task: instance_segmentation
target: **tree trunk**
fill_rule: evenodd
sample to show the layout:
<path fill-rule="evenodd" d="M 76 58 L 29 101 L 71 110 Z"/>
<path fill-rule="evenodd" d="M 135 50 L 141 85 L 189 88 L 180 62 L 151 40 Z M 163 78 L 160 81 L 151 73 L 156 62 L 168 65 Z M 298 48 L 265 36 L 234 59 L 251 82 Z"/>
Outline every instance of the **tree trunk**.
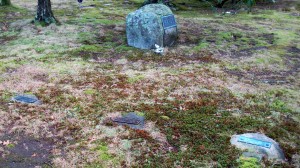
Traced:
<path fill-rule="evenodd" d="M 0 0 L 0 6 L 11 5 L 11 4 L 10 0 Z"/>
<path fill-rule="evenodd" d="M 57 20 L 55 18 L 51 9 L 51 4 L 50 0 L 38 0 L 37 14 L 36 15 L 35 20 L 36 22 L 45 23 L 47 25 L 53 23 L 57 23 Z"/>

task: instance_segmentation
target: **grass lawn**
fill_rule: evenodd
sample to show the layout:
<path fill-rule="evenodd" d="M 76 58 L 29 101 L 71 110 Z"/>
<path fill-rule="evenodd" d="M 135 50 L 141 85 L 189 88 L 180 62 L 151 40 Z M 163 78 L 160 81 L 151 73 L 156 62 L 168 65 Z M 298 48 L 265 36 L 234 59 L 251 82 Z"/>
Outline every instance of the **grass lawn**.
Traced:
<path fill-rule="evenodd" d="M 127 45 L 125 21 L 126 15 L 140 7 L 143 0 L 114 1 L 108 0 L 85 0 L 82 5 L 92 7 L 79 9 L 76 1 L 52 0 L 52 11 L 62 25 L 52 24 L 46 27 L 30 24 L 35 15 L 36 2 L 28 0 L 12 0 L 13 7 L 0 7 L 0 154 L 0 168 L 18 164 L 20 168 L 35 165 L 46 167 L 84 167 L 88 168 L 109 167 L 248 167 L 272 167 L 299 167 L 300 136 L 300 4 L 296 2 L 257 5 L 250 14 L 242 11 L 235 15 L 224 15 L 214 12 L 201 3 L 185 4 L 180 3 L 179 10 L 174 11 L 177 21 L 179 33 L 177 44 L 172 47 L 166 48 L 163 56 L 147 50 L 136 49 Z M 284 151 L 287 162 L 274 165 L 274 163 L 265 159 L 259 163 L 240 157 L 242 152 L 230 144 L 231 135 L 252 132 L 263 133 L 278 142 Z M 135 130 L 112 123 L 109 119 L 130 112 L 134 112 L 145 117 L 145 130 Z M 10 102 L 11 97 L 20 93 L 34 94 L 42 101 L 42 105 L 29 105 Z M 26 153 L 21 144 L 28 144 Z"/>

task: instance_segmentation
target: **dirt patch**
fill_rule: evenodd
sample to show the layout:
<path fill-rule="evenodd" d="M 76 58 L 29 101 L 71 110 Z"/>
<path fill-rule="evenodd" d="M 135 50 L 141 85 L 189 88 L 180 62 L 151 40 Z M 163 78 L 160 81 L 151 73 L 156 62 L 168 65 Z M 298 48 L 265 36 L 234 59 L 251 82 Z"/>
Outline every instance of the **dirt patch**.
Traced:
<path fill-rule="evenodd" d="M 296 47 L 290 47 L 288 50 L 289 53 L 299 54 L 300 53 L 300 49 Z"/>
<path fill-rule="evenodd" d="M 299 55 L 300 53 L 300 49 L 296 47 L 291 47 L 287 49 L 287 53 L 289 53 L 285 56 L 284 61 L 285 59 L 285 63 L 289 68 L 290 70 L 288 71 L 292 74 L 295 74 L 300 72 L 300 59 Z"/>
<path fill-rule="evenodd" d="M 299 56 L 300 50 L 299 48 L 292 46 L 294 47 L 290 47 L 286 50 L 287 54 L 283 57 L 283 59 L 287 68 L 287 70 L 281 71 L 271 71 L 267 70 L 263 71 L 258 71 L 252 70 L 245 72 L 246 71 L 236 70 L 232 70 L 224 69 L 226 70 L 224 71 L 233 76 L 237 76 L 240 81 L 242 79 L 253 82 L 257 81 L 273 85 L 281 84 L 292 83 L 295 81 L 295 76 L 296 78 L 300 71 L 300 60 Z M 253 48 L 245 49 L 240 51 L 233 54 L 235 59 L 236 58 L 245 57 L 251 55 L 254 51 L 261 50 L 266 50 L 269 48 L 265 47 L 255 47 Z"/>
<path fill-rule="evenodd" d="M 255 47 L 239 50 L 241 51 L 233 51 L 233 55 L 232 53 L 230 58 L 236 58 L 247 57 L 251 57 L 254 52 L 262 50 L 266 50 L 269 49 L 265 46 L 261 46 L 259 47 Z"/>
<path fill-rule="evenodd" d="M 256 34 L 252 35 L 253 36 L 255 36 L 255 38 L 251 38 L 251 33 L 245 36 L 246 37 L 250 40 L 244 44 L 249 46 L 249 48 L 241 49 L 239 49 L 240 47 L 239 41 L 241 37 L 237 36 L 233 34 L 234 40 L 235 41 L 234 45 L 235 45 L 237 49 L 233 49 L 231 50 L 231 54 L 229 54 L 230 58 L 236 58 L 247 57 L 251 57 L 255 52 L 263 50 L 268 50 L 269 46 L 273 44 L 275 39 L 274 34 L 275 33 L 269 33 L 265 34 Z M 264 41 L 266 46 L 261 46 L 256 43 L 259 43 L 261 41 L 256 41 L 256 39 L 260 39 L 263 43 Z"/>
<path fill-rule="evenodd" d="M 229 70 L 227 69 L 224 71 L 230 75 L 238 77 L 238 80 L 242 80 L 247 81 L 247 83 L 253 84 L 257 82 L 260 82 L 272 85 L 279 85 L 293 82 L 293 80 L 290 80 L 289 77 L 295 74 L 291 71 L 282 71 L 278 72 L 268 71 L 251 71 L 245 72 L 238 70 Z"/>
<path fill-rule="evenodd" d="M 51 166 L 51 155 L 52 157 L 51 151 L 54 145 L 51 141 L 43 139 L 36 139 L 32 137 L 26 135 L 20 134 L 21 135 L 13 134 L 6 134 L 0 138 L 0 141 L 2 141 L 1 148 L 4 150 L 0 152 L 1 154 L 0 163 L 0 167 L 18 168 L 22 167 L 23 168 L 31 168 L 37 166 Z"/>
<path fill-rule="evenodd" d="M 8 37 L 1 37 L 0 40 L 0 44 L 2 45 L 6 43 L 15 39 L 16 39 L 16 36 L 10 36 Z M 0 58 L 1 58 L 1 57 L 0 56 Z"/>
<path fill-rule="evenodd" d="M 5 73 L 1 75 L 5 81 L 0 84 L 0 90 L 9 90 L 15 92 L 19 92 L 21 93 L 27 90 L 27 91 L 32 90 L 37 90 L 40 86 L 44 85 L 47 80 L 48 75 L 45 69 L 36 66 L 32 66 L 28 65 L 29 66 L 23 66 L 15 70 L 10 70 L 13 72 L 11 73 Z"/>
<path fill-rule="evenodd" d="M 180 30 L 178 40 L 178 45 L 185 45 L 198 44 L 204 37 L 204 32 L 205 26 L 196 23 L 191 21 L 181 20 L 177 20 L 179 21 L 179 25 L 181 25 L 182 26 L 178 29 Z"/>
<path fill-rule="evenodd" d="M 276 3 L 272 3 L 271 1 L 260 1 L 256 2 L 255 10 L 256 9 L 260 9 L 277 10 L 285 11 L 292 10 L 289 8 L 291 8 L 296 4 L 297 0 L 284 0 L 282 1 L 276 1 Z"/>

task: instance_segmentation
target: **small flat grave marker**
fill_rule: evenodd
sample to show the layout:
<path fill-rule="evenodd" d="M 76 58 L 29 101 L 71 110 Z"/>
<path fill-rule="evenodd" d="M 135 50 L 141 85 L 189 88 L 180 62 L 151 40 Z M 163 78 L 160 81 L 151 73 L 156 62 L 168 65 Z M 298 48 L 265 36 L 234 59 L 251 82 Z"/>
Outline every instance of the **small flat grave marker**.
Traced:
<path fill-rule="evenodd" d="M 139 116 L 137 115 L 133 112 L 131 112 L 126 115 L 121 117 L 113 118 L 112 121 L 120 125 L 126 125 L 134 129 L 143 129 L 144 125 L 144 118 L 143 116 Z"/>
<path fill-rule="evenodd" d="M 11 100 L 15 102 L 23 103 L 28 104 L 39 104 L 41 103 L 35 95 L 18 95 L 16 96 L 11 99 Z"/>

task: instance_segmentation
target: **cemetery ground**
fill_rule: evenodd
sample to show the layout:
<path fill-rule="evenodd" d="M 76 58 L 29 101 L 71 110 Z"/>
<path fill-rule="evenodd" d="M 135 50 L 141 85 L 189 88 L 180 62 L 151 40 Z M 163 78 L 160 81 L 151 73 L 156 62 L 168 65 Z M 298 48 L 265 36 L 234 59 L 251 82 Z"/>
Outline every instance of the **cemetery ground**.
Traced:
<path fill-rule="evenodd" d="M 38 165 L 44 167 L 203 167 L 248 167 L 271 167 L 297 167 L 300 163 L 300 89 L 300 17 L 299 4 L 281 3 L 254 8 L 252 13 L 242 12 L 235 15 L 224 15 L 213 13 L 210 9 L 195 5 L 182 5 L 180 10 L 174 11 L 178 23 L 179 35 L 177 44 L 173 47 L 165 48 L 165 54 L 161 55 L 127 46 L 126 41 L 125 21 L 126 15 L 141 6 L 142 2 L 137 0 L 121 1 L 98 1 L 86 0 L 83 5 L 88 7 L 79 10 L 75 1 L 59 0 L 52 0 L 52 9 L 60 25 L 53 24 L 46 27 L 30 23 L 35 14 L 36 1 L 24 0 L 20 1 L 12 0 L 13 7 L 0 7 L 0 154 L 0 167 L 32 167 Z M 265 159 L 259 163 L 238 158 L 242 152 L 230 145 L 230 137 L 234 134 L 257 132 L 263 133 L 277 141 L 284 151 L 287 162 L 277 164 Z M 135 130 L 113 123 L 110 118 L 130 112 L 145 116 L 145 130 Z M 42 105 L 29 105 L 11 102 L 11 97 L 19 93 L 27 93 L 34 94 L 42 101 Z"/>

